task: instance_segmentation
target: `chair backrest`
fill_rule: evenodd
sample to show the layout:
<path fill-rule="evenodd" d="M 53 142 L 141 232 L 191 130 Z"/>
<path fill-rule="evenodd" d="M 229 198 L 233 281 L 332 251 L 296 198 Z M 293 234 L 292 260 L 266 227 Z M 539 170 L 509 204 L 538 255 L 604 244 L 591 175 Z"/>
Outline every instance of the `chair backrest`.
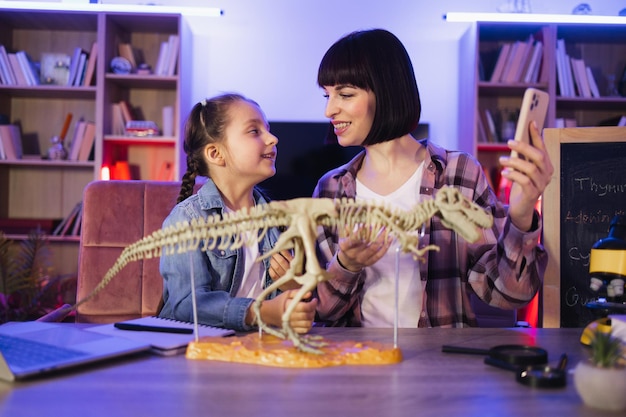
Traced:
<path fill-rule="evenodd" d="M 84 190 L 77 287 L 77 301 L 87 297 L 116 260 L 125 247 L 161 228 L 162 223 L 175 204 L 180 190 L 180 182 L 134 181 L 95 181 L 88 184 Z M 76 313 L 76 322 L 107 323 L 155 314 L 162 298 L 163 283 L 159 270 L 159 258 L 131 262 L 120 271 L 106 287 L 91 299 L 78 307 Z"/>

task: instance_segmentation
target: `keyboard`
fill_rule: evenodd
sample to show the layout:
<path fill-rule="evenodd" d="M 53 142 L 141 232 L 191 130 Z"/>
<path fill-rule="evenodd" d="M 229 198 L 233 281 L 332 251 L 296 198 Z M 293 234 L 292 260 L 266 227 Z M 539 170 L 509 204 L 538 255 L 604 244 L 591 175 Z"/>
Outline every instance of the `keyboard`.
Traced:
<path fill-rule="evenodd" d="M 86 356 L 87 354 L 79 351 L 47 344 L 26 339 L 4 335 L 0 335 L 0 351 L 11 368 L 19 367 L 25 369 L 53 362 Z"/>

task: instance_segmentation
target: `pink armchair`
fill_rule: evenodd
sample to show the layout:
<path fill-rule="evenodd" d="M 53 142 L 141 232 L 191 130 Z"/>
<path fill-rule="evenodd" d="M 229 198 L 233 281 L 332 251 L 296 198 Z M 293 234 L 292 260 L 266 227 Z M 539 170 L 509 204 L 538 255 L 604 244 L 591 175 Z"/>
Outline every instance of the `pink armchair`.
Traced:
<path fill-rule="evenodd" d="M 150 234 L 161 227 L 163 221 L 175 204 L 180 188 L 180 182 L 132 181 L 94 181 L 86 186 L 83 196 L 83 211 L 79 258 L 77 290 L 77 300 L 81 300 L 88 295 L 99 282 L 126 246 Z M 99 293 L 76 310 L 76 322 L 107 323 L 156 314 L 162 298 L 162 278 L 159 272 L 159 258 L 131 262 Z"/>

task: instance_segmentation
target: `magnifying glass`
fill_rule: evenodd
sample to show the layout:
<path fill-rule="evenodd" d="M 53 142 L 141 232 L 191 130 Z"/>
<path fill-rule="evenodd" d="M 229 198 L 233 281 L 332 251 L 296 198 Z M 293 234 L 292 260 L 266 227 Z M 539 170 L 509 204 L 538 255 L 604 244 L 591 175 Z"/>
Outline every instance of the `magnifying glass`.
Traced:
<path fill-rule="evenodd" d="M 509 370 L 516 373 L 516 381 L 522 384 L 536 388 L 556 388 L 565 387 L 567 378 L 565 369 L 567 362 L 567 355 L 563 354 L 560 359 L 559 363 L 557 367 L 553 367 L 546 365 L 536 365 L 521 367 L 490 357 L 484 359 L 484 363 L 503 369 Z"/>
<path fill-rule="evenodd" d="M 485 355 L 489 358 L 513 365 L 517 365 L 516 370 L 520 366 L 542 365 L 547 363 L 548 359 L 548 354 L 546 350 L 540 347 L 512 344 L 510 345 L 500 345 L 487 349 L 483 349 L 445 345 L 442 346 L 442 352 L 449 353 L 459 353 Z"/>

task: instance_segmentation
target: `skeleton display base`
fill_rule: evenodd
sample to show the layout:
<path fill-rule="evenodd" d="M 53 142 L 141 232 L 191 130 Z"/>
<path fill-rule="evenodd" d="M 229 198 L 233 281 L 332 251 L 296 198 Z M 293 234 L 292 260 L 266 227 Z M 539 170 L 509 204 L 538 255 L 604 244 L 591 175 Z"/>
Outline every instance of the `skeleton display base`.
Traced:
<path fill-rule="evenodd" d="M 323 354 L 319 355 L 311 355 L 295 347 L 292 341 L 279 338 L 269 334 L 251 333 L 243 336 L 227 337 L 206 337 L 190 343 L 185 356 L 189 359 L 208 360 L 252 364 L 267 366 L 297 368 L 316 368 L 349 365 L 386 365 L 402 362 L 402 356 L 400 349 L 390 344 L 376 342 L 334 341 L 316 336 L 308 342 L 318 345 Z"/>

